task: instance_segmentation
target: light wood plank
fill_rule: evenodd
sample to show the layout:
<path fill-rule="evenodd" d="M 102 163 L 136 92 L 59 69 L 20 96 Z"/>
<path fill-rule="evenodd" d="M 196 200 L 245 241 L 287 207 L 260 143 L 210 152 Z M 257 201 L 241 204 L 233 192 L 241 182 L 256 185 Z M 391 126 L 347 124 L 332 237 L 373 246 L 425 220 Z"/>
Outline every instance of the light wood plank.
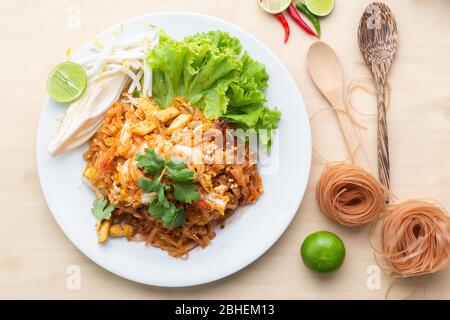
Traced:
<path fill-rule="evenodd" d="M 63 59 L 66 48 L 70 46 L 75 50 L 93 36 L 111 25 L 128 18 L 150 12 L 170 10 L 190 10 L 223 18 L 249 31 L 270 47 L 289 69 L 301 90 L 310 114 L 327 106 L 307 74 L 304 57 L 312 39 L 291 22 L 292 34 L 287 46 L 282 43 L 283 32 L 276 19 L 263 13 L 254 0 L 228 1 L 186 0 L 160 1 L 156 0 L 98 1 L 72 0 L 2 1 L 0 5 L 0 26 L 2 37 L 0 86 L 2 90 L 0 129 L 2 156 L 0 162 L 3 170 L 0 181 L 2 227 L 0 234 L 0 298 L 260 298 L 279 298 L 298 299 L 321 298 L 382 299 L 390 280 L 383 276 L 381 290 L 369 290 L 366 285 L 368 267 L 375 263 L 367 242 L 367 228 L 352 230 L 337 226 L 320 213 L 314 198 L 314 188 L 324 164 L 320 159 L 314 157 L 311 177 L 307 193 L 299 212 L 284 235 L 265 255 L 247 268 L 228 278 L 209 284 L 190 288 L 166 289 L 137 284 L 120 278 L 102 269 L 81 254 L 65 236 L 54 221 L 41 193 L 35 165 L 35 139 L 38 120 L 46 94 L 45 89 L 46 78 L 51 68 Z M 393 89 L 392 106 L 388 113 L 391 150 L 392 190 L 401 200 L 413 197 L 434 198 L 450 209 L 450 59 L 450 25 L 448 21 L 450 2 L 446 0 L 421 1 L 405 0 L 387 1 L 396 16 L 399 32 L 399 51 L 390 76 Z M 368 70 L 359 63 L 362 59 L 358 50 L 356 34 L 359 18 L 368 1 L 338 1 L 334 12 L 322 21 L 323 39 L 335 48 L 342 62 L 347 83 L 353 77 L 369 76 Z M 348 247 L 346 263 L 338 273 L 320 278 L 304 268 L 299 257 L 299 245 L 306 235 L 319 229 L 328 229 L 341 235 Z M 319 114 L 312 124 L 315 147 L 331 161 L 346 158 L 337 123 L 331 112 Z M 450 269 L 415 283 L 405 282 L 394 289 L 396 296 L 406 295 L 415 287 L 426 287 L 425 298 L 450 299 Z M 373 167 L 376 168 L 375 118 L 363 118 L 369 129 L 363 133 L 363 141 Z M 80 265 L 82 277 L 81 290 L 67 290 L 67 268 L 71 265 Z M 353 100 L 364 111 L 375 112 L 375 99 L 358 91 Z M 68 11 L 80 9 L 81 27 L 72 31 L 67 28 Z"/>

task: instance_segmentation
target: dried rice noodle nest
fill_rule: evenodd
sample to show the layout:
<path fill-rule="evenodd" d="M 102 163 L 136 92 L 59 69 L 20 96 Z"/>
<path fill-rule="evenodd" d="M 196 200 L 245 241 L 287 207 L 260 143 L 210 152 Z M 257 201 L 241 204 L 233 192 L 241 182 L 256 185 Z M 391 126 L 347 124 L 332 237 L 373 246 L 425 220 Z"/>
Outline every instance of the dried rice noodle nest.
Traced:
<path fill-rule="evenodd" d="M 365 170 L 358 166 L 345 163 L 336 163 L 334 164 L 328 164 L 323 171 L 316 188 L 316 196 L 318 204 L 322 212 L 330 218 L 344 226 L 355 227 L 361 226 L 372 221 L 378 217 L 385 207 L 388 192 L 378 180 Z"/>
<path fill-rule="evenodd" d="M 373 226 L 370 238 L 372 247 L 373 247 L 377 256 L 382 256 L 389 266 L 382 268 L 385 273 L 398 278 L 405 278 L 419 276 L 434 273 L 442 270 L 447 267 L 450 261 L 450 215 L 439 205 L 421 200 L 409 200 L 396 205 L 390 205 L 380 217 L 378 223 Z M 382 249 L 378 251 L 372 243 L 373 231 L 379 223 L 381 226 L 381 241 Z"/>

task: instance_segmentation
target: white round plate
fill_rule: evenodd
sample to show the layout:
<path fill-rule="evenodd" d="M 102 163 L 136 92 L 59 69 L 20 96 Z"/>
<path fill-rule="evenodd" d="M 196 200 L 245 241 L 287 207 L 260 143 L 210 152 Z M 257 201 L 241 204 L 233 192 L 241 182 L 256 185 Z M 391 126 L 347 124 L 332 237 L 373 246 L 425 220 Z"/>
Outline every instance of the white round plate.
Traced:
<path fill-rule="evenodd" d="M 237 37 L 253 58 L 265 64 L 270 77 L 269 86 L 266 92 L 269 106 L 279 108 L 283 114 L 279 124 L 278 137 L 275 141 L 272 152 L 275 156 L 270 166 L 262 168 L 264 195 L 253 205 L 246 206 L 234 213 L 226 223 L 226 227 L 219 230 L 211 245 L 204 249 L 197 248 L 190 252 L 187 260 L 175 259 L 158 248 L 146 248 L 142 242 L 131 242 L 124 239 L 110 239 L 106 245 L 98 245 L 94 217 L 90 211 L 95 193 L 82 183 L 81 176 L 85 163 L 82 156 L 86 146 L 53 159 L 47 152 L 46 146 L 58 121 L 63 115 L 66 108 L 48 98 L 43 108 L 37 135 L 37 162 L 41 186 L 49 207 L 59 225 L 67 236 L 85 255 L 104 268 L 122 277 L 145 284 L 172 287 L 178 287 L 202 284 L 225 277 L 243 268 L 258 258 L 272 246 L 286 229 L 298 210 L 307 185 L 311 162 L 311 135 L 307 112 L 301 95 L 296 84 L 285 67 L 269 49 L 249 33 L 225 21 L 204 15 L 180 12 L 166 12 L 137 17 L 124 22 L 122 38 L 135 37 L 144 32 L 148 24 L 154 24 L 163 28 L 169 36 L 178 39 L 195 33 L 219 29 Z M 99 35 L 99 40 L 106 40 L 121 27 L 117 24 Z M 78 51 L 75 59 L 90 54 L 91 41 Z"/>

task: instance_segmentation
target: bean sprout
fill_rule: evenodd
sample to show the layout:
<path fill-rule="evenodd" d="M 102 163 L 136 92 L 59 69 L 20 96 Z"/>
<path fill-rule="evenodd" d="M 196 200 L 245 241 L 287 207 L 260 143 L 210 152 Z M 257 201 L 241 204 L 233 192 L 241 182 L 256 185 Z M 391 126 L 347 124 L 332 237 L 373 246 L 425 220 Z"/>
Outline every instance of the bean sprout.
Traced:
<path fill-rule="evenodd" d="M 152 86 L 152 74 L 151 69 L 145 64 L 145 58 L 149 50 L 155 47 L 159 41 L 159 30 L 155 27 L 151 27 L 151 30 L 139 36 L 129 40 L 119 41 L 122 34 L 122 28 L 118 31 L 113 33 L 111 41 L 107 43 L 100 42 L 98 39 L 94 39 L 94 43 L 93 50 L 95 54 L 85 58 L 76 61 L 85 68 L 89 83 L 91 84 L 102 79 L 122 73 L 127 75 L 132 80 L 128 91 L 130 94 L 136 90 L 141 91 L 144 96 L 151 96 Z"/>

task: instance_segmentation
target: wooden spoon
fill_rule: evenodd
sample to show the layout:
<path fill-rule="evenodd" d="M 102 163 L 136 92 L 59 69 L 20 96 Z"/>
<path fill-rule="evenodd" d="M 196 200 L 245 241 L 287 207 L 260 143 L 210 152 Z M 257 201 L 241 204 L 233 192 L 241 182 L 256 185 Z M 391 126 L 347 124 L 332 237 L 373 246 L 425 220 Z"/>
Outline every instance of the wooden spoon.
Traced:
<path fill-rule="evenodd" d="M 380 182 L 389 189 L 390 185 L 390 174 L 389 149 L 385 100 L 386 102 L 386 90 L 387 76 L 393 61 L 398 45 L 398 38 L 396 22 L 394 17 L 388 6 L 379 2 L 374 2 L 366 8 L 360 21 L 358 32 L 358 37 L 359 47 L 365 61 L 371 72 L 374 79 L 377 91 L 378 126 L 377 139 L 378 171 Z"/>
<path fill-rule="evenodd" d="M 345 138 L 346 144 L 352 163 L 356 164 L 370 171 L 370 165 L 362 149 L 352 120 L 349 116 L 344 100 L 344 80 L 343 73 L 340 62 L 333 49 L 324 42 L 319 41 L 312 44 L 309 49 L 307 55 L 307 66 L 312 79 L 316 85 L 332 106 L 335 111 Z"/>

